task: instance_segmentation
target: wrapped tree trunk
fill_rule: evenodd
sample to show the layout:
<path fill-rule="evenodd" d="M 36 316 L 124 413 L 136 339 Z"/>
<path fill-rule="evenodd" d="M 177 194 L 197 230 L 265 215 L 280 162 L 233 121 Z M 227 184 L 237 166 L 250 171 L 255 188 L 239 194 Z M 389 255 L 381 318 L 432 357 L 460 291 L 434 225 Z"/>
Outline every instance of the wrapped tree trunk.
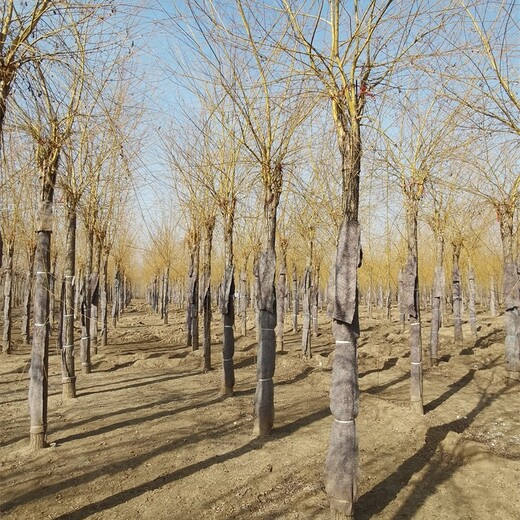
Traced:
<path fill-rule="evenodd" d="M 30 248 L 28 271 L 27 269 L 24 285 L 23 312 L 21 330 L 23 343 L 27 345 L 30 341 L 30 319 L 32 302 L 31 298 L 33 293 L 33 275 L 36 246 Z"/>
<path fill-rule="evenodd" d="M 302 290 L 303 288 L 303 316 L 302 339 L 302 356 L 306 358 L 311 358 L 311 321 L 312 305 L 311 288 L 312 290 L 311 279 L 312 275 L 311 268 L 307 266 L 304 273 Z"/>
<path fill-rule="evenodd" d="M 476 307 L 476 297 L 475 276 L 474 269 L 470 266 L 468 273 L 469 305 L 469 319 L 471 331 L 474 336 L 477 337 L 477 330 Z"/>
<path fill-rule="evenodd" d="M 50 253 L 53 216 L 53 199 L 59 155 L 59 148 L 50 136 L 48 140 L 38 141 L 37 160 L 42 179 L 42 188 L 36 239 L 35 265 L 36 271 L 34 291 L 34 326 L 29 377 L 30 444 L 32 449 L 39 449 L 46 446 L 47 422 L 48 388 L 49 316 L 49 305 L 51 260 Z M 54 124 L 52 130 L 57 132 L 57 123 Z"/>
<path fill-rule="evenodd" d="M 402 330 L 405 330 L 406 316 L 404 307 L 403 286 L 403 276 L 404 274 L 401 268 L 398 273 L 398 286 L 397 301 L 399 316 L 399 321 L 401 325 Z"/>
<path fill-rule="evenodd" d="M 513 258 L 513 237 L 515 204 L 504 204 L 496 208 L 499 219 L 503 249 L 504 263 L 503 291 L 505 310 L 505 361 L 506 377 L 516 381 L 520 380 L 520 348 L 519 344 L 520 328 L 520 279 L 518 267 Z"/>
<path fill-rule="evenodd" d="M 462 290 L 459 263 L 462 243 L 458 242 L 453 244 L 453 268 L 452 278 L 453 282 L 452 289 L 452 296 L 454 320 L 454 341 L 457 343 L 462 343 L 463 339 L 462 322 L 462 311 L 461 307 L 462 303 Z"/>
<path fill-rule="evenodd" d="M 55 318 L 54 316 L 55 312 L 55 287 L 56 275 L 57 257 L 56 252 L 52 261 L 52 266 L 50 276 L 50 284 L 49 307 L 49 320 L 50 330 L 52 334 L 54 332 Z"/>
<path fill-rule="evenodd" d="M 430 347 L 430 364 L 433 366 L 437 364 L 438 356 L 439 333 L 441 322 L 441 302 L 444 296 L 444 284 L 445 276 L 443 264 L 444 254 L 444 240 L 442 236 L 439 236 L 437 240 L 437 263 L 435 270 L 432 299 Z"/>
<path fill-rule="evenodd" d="M 276 296 L 277 306 L 277 317 L 276 336 L 277 346 L 276 348 L 277 352 L 283 352 L 284 348 L 284 330 L 285 312 L 286 290 L 287 292 L 286 283 L 286 275 L 287 267 L 286 258 L 287 242 L 285 239 L 281 244 L 281 257 Z"/>
<path fill-rule="evenodd" d="M 235 282 L 234 277 L 234 252 L 233 235 L 236 201 L 233 193 L 229 192 L 226 199 L 220 205 L 223 218 L 224 230 L 224 277 L 220 286 L 219 299 L 219 304 L 222 317 L 223 328 L 222 341 L 222 380 L 221 395 L 225 397 L 233 395 L 235 382 L 234 365 L 234 352 L 235 348 L 234 335 L 235 312 L 234 305 Z M 241 283 L 241 303 L 243 315 L 243 334 L 245 335 L 246 322 L 245 324 L 247 301 L 246 292 L 247 280 L 243 271 Z"/>
<path fill-rule="evenodd" d="M 99 276 L 98 272 L 93 272 L 90 278 L 91 304 L 90 334 L 91 349 L 91 353 L 96 356 L 98 352 L 98 323 L 99 291 Z"/>
<path fill-rule="evenodd" d="M 116 270 L 113 287 L 112 304 L 112 318 L 113 326 L 115 327 L 117 326 L 117 322 L 119 318 L 120 312 L 121 288 L 121 273 L 120 268 L 116 265 Z"/>
<path fill-rule="evenodd" d="M 295 266 L 293 269 L 292 285 L 293 291 L 292 290 L 293 295 L 292 316 L 292 327 L 293 333 L 298 333 L 298 319 L 299 305 L 298 284 L 296 268 Z"/>
<path fill-rule="evenodd" d="M 419 306 L 419 270 L 417 248 L 417 225 L 418 203 L 417 199 L 409 199 L 406 211 L 406 223 L 408 239 L 408 257 L 403 275 L 403 300 L 408 318 L 410 327 L 410 360 L 411 364 L 410 373 L 410 393 L 411 407 L 413 411 L 421 415 L 423 414 L 423 377 L 421 331 L 421 316 Z"/>
<path fill-rule="evenodd" d="M 496 317 L 497 316 L 496 309 L 496 299 L 495 282 L 494 278 L 492 275 L 490 282 L 490 297 L 489 301 L 490 303 L 489 305 L 490 313 L 492 317 Z"/>
<path fill-rule="evenodd" d="M 247 336 L 247 309 L 248 305 L 247 286 L 247 278 L 246 271 L 242 270 L 240 278 L 241 283 L 240 286 L 240 298 L 242 325 L 242 336 L 245 337 Z"/>
<path fill-rule="evenodd" d="M 265 227 L 264 248 L 259 257 L 255 267 L 257 278 L 257 293 L 256 298 L 259 320 L 259 337 L 257 355 L 257 384 L 254 403 L 254 427 L 253 434 L 258 437 L 264 437 L 269 434 L 274 423 L 274 385 L 273 378 L 275 370 L 276 348 L 275 328 L 277 320 L 275 282 L 276 260 L 275 244 L 276 234 L 276 215 L 281 191 L 282 177 L 282 164 L 278 162 L 263 175 L 263 179 L 270 179 L 269 183 L 264 184 L 264 211 Z"/>
<path fill-rule="evenodd" d="M 85 274 L 83 278 L 80 292 L 81 296 L 81 358 L 82 372 L 86 374 L 91 373 L 91 339 L 90 332 L 91 312 L 92 290 L 91 286 L 92 276 L 93 248 L 93 233 L 89 231 L 87 241 L 87 254 L 85 270 Z"/>
<path fill-rule="evenodd" d="M 74 356 L 74 321 L 75 287 L 74 278 L 76 258 L 76 240 L 77 218 L 76 207 L 74 203 L 69 202 L 67 205 L 66 218 L 66 247 L 64 271 L 65 293 L 64 314 L 63 318 L 64 322 L 64 342 L 61 354 L 62 388 L 62 394 L 64 398 L 76 398 L 76 383 Z"/>
<path fill-rule="evenodd" d="M 319 334 L 318 314 L 319 302 L 319 290 L 320 286 L 319 282 L 320 278 L 320 268 L 319 263 L 315 269 L 314 278 L 314 282 L 311 289 L 312 303 L 312 328 L 313 334 L 316 338 Z"/>
<path fill-rule="evenodd" d="M 109 256 L 108 251 L 104 251 L 103 257 L 101 262 L 100 285 L 101 289 L 100 294 L 101 322 L 101 332 L 100 336 L 102 348 L 106 346 L 108 342 L 108 294 L 108 262 Z"/>
<path fill-rule="evenodd" d="M 93 267 L 93 271 L 91 276 L 90 289 L 91 293 L 90 310 L 90 334 L 91 350 L 92 354 L 96 355 L 98 351 L 98 336 L 99 298 L 100 293 L 99 282 L 99 275 L 101 259 L 101 243 L 99 239 L 96 239 L 96 244 Z"/>
<path fill-rule="evenodd" d="M 163 305 L 162 303 L 163 311 L 163 323 L 167 326 L 169 319 L 168 307 L 169 305 L 169 267 L 166 267 L 165 269 L 163 281 Z"/>
<path fill-rule="evenodd" d="M 204 360 L 203 369 L 205 372 L 211 370 L 211 329 L 212 311 L 211 274 L 211 261 L 213 233 L 216 218 L 212 216 L 205 222 L 203 248 L 203 267 L 202 271 L 203 275 L 202 305 L 203 313 L 203 356 Z"/>
<path fill-rule="evenodd" d="M 3 326 L 3 340 L 2 349 L 3 353 L 8 354 L 11 352 L 12 311 L 13 273 L 14 240 L 7 241 L 6 260 L 7 260 L 4 272 L 4 302 L 3 317 L 4 321 Z"/>
<path fill-rule="evenodd" d="M 65 280 L 63 277 L 60 286 L 60 290 L 58 312 L 58 321 L 56 339 L 56 345 L 57 353 L 61 356 L 63 349 L 64 323 L 64 314 L 65 304 L 64 300 L 65 296 Z"/>
<path fill-rule="evenodd" d="M 192 345 L 192 350 L 195 351 L 199 349 L 199 326 L 198 322 L 199 288 L 199 259 L 200 239 L 197 230 L 193 229 L 189 238 L 190 250 L 190 260 L 188 290 L 188 305 L 189 307 L 187 315 L 188 341 L 188 346 Z"/>
<path fill-rule="evenodd" d="M 350 214 L 357 215 L 357 210 L 345 215 L 339 234 L 335 261 L 331 271 L 332 289 L 330 293 L 331 302 L 329 308 L 329 314 L 332 319 L 332 330 L 335 340 L 335 351 L 331 381 L 330 400 L 330 408 L 334 417 L 325 468 L 325 479 L 326 491 L 330 498 L 331 508 L 331 518 L 348 518 L 353 516 L 353 509 L 357 496 L 358 445 L 355 420 L 358 414 L 359 402 L 359 392 L 357 362 L 357 340 L 359 336 L 358 304 L 357 299 L 357 270 L 361 262 L 360 235 L 360 227 L 357 221 L 349 219 Z"/>
<path fill-rule="evenodd" d="M 232 263 L 232 255 L 229 259 L 225 269 L 223 281 L 221 285 L 220 308 L 222 315 L 223 330 L 222 357 L 222 382 L 221 395 L 225 397 L 232 396 L 235 383 L 234 364 L 234 292 L 235 288 L 234 279 L 234 269 Z"/>

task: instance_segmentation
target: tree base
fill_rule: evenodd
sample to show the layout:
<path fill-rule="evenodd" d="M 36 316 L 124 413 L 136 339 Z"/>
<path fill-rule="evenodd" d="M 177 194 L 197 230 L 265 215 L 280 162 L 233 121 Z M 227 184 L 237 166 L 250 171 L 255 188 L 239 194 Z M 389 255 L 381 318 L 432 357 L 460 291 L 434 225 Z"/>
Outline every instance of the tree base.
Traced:
<path fill-rule="evenodd" d="M 339 511 L 336 509 L 331 508 L 330 513 L 330 519 L 333 520 L 342 520 L 354 518 L 354 514 L 348 514 L 343 511 Z"/>
<path fill-rule="evenodd" d="M 64 382 L 62 385 L 62 397 L 65 399 L 71 399 L 76 398 L 76 392 L 75 381 L 67 381 L 69 382 Z"/>
<path fill-rule="evenodd" d="M 30 449 L 34 451 L 42 449 L 49 446 L 47 445 L 45 433 L 41 432 L 43 433 L 31 433 L 30 436 Z"/>
<path fill-rule="evenodd" d="M 91 365 L 89 364 L 82 364 L 82 373 L 86 374 L 90 374 L 91 372 Z"/>
<path fill-rule="evenodd" d="M 224 385 L 221 389 L 220 392 L 220 397 L 224 398 L 231 397 L 235 394 L 234 393 L 233 387 L 228 387 Z"/>
<path fill-rule="evenodd" d="M 411 401 L 411 408 L 412 412 L 418 415 L 424 415 L 423 403 L 424 402 L 416 400 L 418 401 Z"/>

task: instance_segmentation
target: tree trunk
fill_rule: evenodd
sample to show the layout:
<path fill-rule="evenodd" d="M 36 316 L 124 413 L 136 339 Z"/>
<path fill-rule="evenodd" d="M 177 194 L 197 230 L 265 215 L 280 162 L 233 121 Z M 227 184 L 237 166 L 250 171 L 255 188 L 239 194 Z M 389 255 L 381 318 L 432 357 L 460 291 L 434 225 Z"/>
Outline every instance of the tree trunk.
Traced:
<path fill-rule="evenodd" d="M 410 336 L 410 349 L 411 371 L 410 389 L 411 393 L 411 407 L 413 411 L 419 414 L 423 415 L 423 391 L 421 325 L 419 302 L 418 257 L 417 224 L 417 217 L 418 211 L 417 202 L 408 200 L 407 209 L 407 223 L 408 257 L 403 278 L 403 294 L 406 311 L 409 320 Z"/>
<path fill-rule="evenodd" d="M 37 160 L 42 179 L 42 192 L 36 235 L 35 265 L 36 269 L 34 297 L 34 328 L 31 353 L 31 362 L 29 376 L 30 447 L 37 450 L 46 446 L 48 393 L 48 385 L 49 319 L 50 272 L 51 268 L 50 254 L 53 219 L 53 197 L 59 157 L 59 150 L 51 140 L 49 143 L 38 143 Z"/>
<path fill-rule="evenodd" d="M 65 280 L 63 277 L 60 286 L 60 290 L 58 312 L 58 321 L 56 339 L 56 347 L 58 355 L 62 355 L 63 347 L 64 323 L 64 310 L 65 288 Z"/>
<path fill-rule="evenodd" d="M 215 222 L 214 218 L 207 223 L 204 231 L 203 250 L 203 267 L 202 271 L 203 279 L 202 299 L 203 319 L 203 357 L 204 361 L 203 368 L 205 372 L 211 370 L 211 332 L 212 310 L 211 275 L 211 261 L 212 249 L 213 233 Z"/>
<path fill-rule="evenodd" d="M 96 240 L 96 244 L 93 267 L 93 271 L 90 278 L 90 326 L 89 330 L 91 349 L 92 355 L 97 355 L 98 351 L 98 333 L 99 297 L 100 292 L 99 283 L 99 275 L 101 259 L 101 245 L 98 239 Z"/>
<path fill-rule="evenodd" d="M 35 257 L 36 248 L 35 246 L 30 249 L 28 270 L 27 271 L 24 286 L 23 311 L 22 323 L 21 330 L 23 343 L 27 345 L 30 343 L 30 320 L 32 303 L 33 285 L 33 276 Z"/>
<path fill-rule="evenodd" d="M 51 335 L 54 331 L 55 319 L 54 313 L 55 315 L 55 289 L 56 275 L 57 259 L 57 255 L 55 255 L 53 261 L 52 259 L 52 264 L 50 276 L 50 283 L 49 306 L 49 321 L 50 331 Z"/>
<path fill-rule="evenodd" d="M 437 364 L 438 358 L 439 334 L 441 323 L 441 305 L 444 295 L 444 284 L 445 276 L 443 264 L 444 256 L 444 240 L 442 236 L 438 236 L 437 241 L 437 264 L 435 268 L 433 294 L 431 316 L 431 324 L 430 347 L 430 364 L 433 366 Z"/>
<path fill-rule="evenodd" d="M 199 243 L 198 240 L 195 249 L 193 250 L 192 271 L 190 278 L 191 281 L 189 298 L 190 304 L 190 315 L 191 319 L 189 324 L 191 331 L 192 350 L 195 351 L 199 349 L 199 319 L 198 315 L 199 305 Z"/>
<path fill-rule="evenodd" d="M 285 315 L 286 285 L 286 274 L 287 268 L 285 251 L 282 251 L 278 280 L 276 297 L 277 305 L 277 314 L 276 337 L 277 346 L 276 348 L 277 352 L 284 352 L 284 327 Z"/>
<path fill-rule="evenodd" d="M 469 304 L 469 319 L 471 331 L 474 336 L 477 337 L 477 330 L 476 307 L 476 297 L 475 276 L 474 269 L 470 266 L 468 274 Z"/>
<path fill-rule="evenodd" d="M 292 329 L 293 333 L 298 333 L 298 319 L 299 305 L 298 284 L 296 268 L 295 266 L 293 269 L 292 285 L 293 289 L 292 324 Z"/>
<path fill-rule="evenodd" d="M 302 288 L 303 290 L 303 316 L 302 339 L 302 357 L 311 359 L 311 324 L 312 302 L 311 291 L 312 287 L 311 280 L 312 274 L 311 267 L 307 266 L 304 273 Z"/>
<path fill-rule="evenodd" d="M 112 305 L 112 314 L 113 326 L 115 327 L 117 326 L 117 322 L 119 318 L 120 312 L 121 288 L 121 273 L 120 268 L 116 265 L 116 272 L 114 280 L 113 288 Z"/>
<path fill-rule="evenodd" d="M 106 347 L 108 343 L 108 300 L 107 296 L 108 288 L 108 265 L 109 255 L 107 251 L 105 251 L 101 265 L 100 281 L 101 287 L 100 299 L 101 315 L 101 348 Z"/>
<path fill-rule="evenodd" d="M 51 230 L 45 226 L 40 226 L 37 235 L 35 262 L 36 271 L 34 293 L 34 327 L 31 358 L 29 391 L 30 427 L 30 444 L 32 449 L 38 449 L 46 447 L 48 392 L 48 369 L 49 329 L 49 293 L 50 262 Z"/>
<path fill-rule="evenodd" d="M 85 375 L 91 373 L 91 346 L 90 329 L 91 307 L 91 282 L 93 251 L 93 235 L 89 233 L 87 241 L 87 257 L 86 261 L 85 274 L 82 281 L 81 292 L 81 359 L 82 371 Z"/>
<path fill-rule="evenodd" d="M 247 336 L 247 318 L 248 296 L 247 286 L 248 287 L 246 272 L 244 268 L 241 273 L 240 282 L 240 298 L 242 325 L 242 336 L 245 337 Z"/>
<path fill-rule="evenodd" d="M 492 317 L 496 317 L 497 316 L 496 307 L 496 299 L 495 282 L 494 278 L 492 275 L 490 282 L 490 292 L 489 307 L 490 313 Z"/>
<path fill-rule="evenodd" d="M 461 307 L 462 303 L 462 293 L 461 280 L 459 268 L 459 262 L 461 250 L 461 244 L 453 244 L 453 271 L 452 276 L 453 280 L 452 293 L 452 300 L 454 319 L 454 341 L 459 344 L 463 342 L 462 317 L 462 311 Z"/>
<path fill-rule="evenodd" d="M 3 327 L 3 341 L 2 350 L 4 354 L 11 354 L 11 342 L 12 320 L 12 304 L 13 270 L 14 241 L 8 241 L 6 254 L 7 260 L 4 273 L 5 273 L 4 284 L 4 303 L 3 316 L 4 320 Z"/>
<path fill-rule="evenodd" d="M 506 377 L 516 381 L 520 380 L 520 349 L 519 345 L 520 325 L 520 284 L 519 269 L 513 258 L 513 214 L 503 215 L 500 222 L 504 261 L 503 292 L 505 309 L 505 361 Z"/>
<path fill-rule="evenodd" d="M 313 334 L 316 338 L 319 334 L 318 314 L 319 298 L 319 292 L 320 266 L 316 265 L 314 276 L 314 282 L 311 289 L 312 305 L 312 328 Z"/>
<path fill-rule="evenodd" d="M 274 387 L 273 378 L 275 370 L 276 346 L 275 326 L 277 322 L 275 282 L 276 260 L 275 244 L 276 234 L 276 215 L 279 198 L 279 192 L 271 186 L 264 186 L 265 194 L 264 212 L 265 222 L 265 236 L 264 249 L 260 254 L 256 267 L 257 283 L 257 293 L 256 297 L 258 313 L 259 335 L 257 354 L 257 384 L 254 403 L 254 424 L 253 435 L 262 438 L 269 434 L 274 424 Z M 271 173 L 276 177 L 276 171 Z"/>
<path fill-rule="evenodd" d="M 163 324 L 167 325 L 169 320 L 169 314 L 168 310 L 169 302 L 169 267 L 166 266 L 163 279 L 163 297 L 162 301 L 163 315 Z"/>
<path fill-rule="evenodd" d="M 64 271 L 65 289 L 64 328 L 64 342 L 61 354 L 62 386 L 62 394 L 65 399 L 76 397 L 76 382 L 74 357 L 74 317 L 75 295 L 75 284 L 76 242 L 77 217 L 75 205 L 69 205 L 66 214 L 66 247 Z"/>

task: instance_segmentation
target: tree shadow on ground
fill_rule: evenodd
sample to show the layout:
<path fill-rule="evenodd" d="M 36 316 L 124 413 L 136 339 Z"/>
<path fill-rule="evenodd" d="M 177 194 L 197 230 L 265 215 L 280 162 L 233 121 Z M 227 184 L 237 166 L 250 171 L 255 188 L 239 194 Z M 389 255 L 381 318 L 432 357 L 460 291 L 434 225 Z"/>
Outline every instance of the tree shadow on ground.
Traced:
<path fill-rule="evenodd" d="M 114 387 L 113 384 L 104 389 L 84 392 L 85 391 L 78 390 L 77 397 L 82 397 L 102 393 L 110 393 L 116 391 L 123 391 L 132 388 L 136 388 L 173 380 L 191 376 L 195 375 L 195 372 L 191 373 L 173 374 L 164 377 L 151 379 L 151 380 L 142 381 L 142 377 L 138 382 L 119 387 Z"/>
<path fill-rule="evenodd" d="M 438 486 L 450 478 L 457 470 L 458 466 L 454 463 L 450 466 L 444 465 L 440 471 L 438 465 L 432 460 L 440 444 L 450 432 L 462 433 L 468 428 L 478 415 L 494 401 L 509 389 L 505 388 L 493 394 L 484 393 L 475 408 L 465 416 L 446 424 L 439 425 L 428 430 L 423 447 L 412 456 L 406 460 L 392 473 L 370 490 L 361 496 L 355 507 L 357 520 L 367 520 L 381 513 L 396 497 L 405 485 L 410 481 L 411 477 L 429 465 L 426 475 L 422 477 L 393 518 L 413 518 L 415 514 L 428 497 L 434 493 Z"/>
<path fill-rule="evenodd" d="M 473 380 L 476 370 L 474 369 L 470 369 L 467 374 L 463 376 L 457 381 L 449 385 L 449 389 L 441 395 L 434 399 L 424 406 L 424 413 L 428 413 L 434 410 L 463 388 L 469 384 Z"/>
<path fill-rule="evenodd" d="M 504 331 L 500 329 L 495 329 L 486 335 L 478 338 L 475 342 L 474 346 L 465 348 L 460 351 L 460 355 L 471 355 L 475 354 L 475 349 L 484 349 L 488 348 L 493 344 L 499 341 L 504 334 Z"/>
<path fill-rule="evenodd" d="M 102 476 L 113 475 L 135 468 L 159 455 L 199 442 L 207 438 L 216 439 L 224 437 L 231 431 L 236 431 L 236 427 L 232 421 L 219 427 L 212 426 L 207 429 L 192 435 L 189 439 L 182 438 L 169 442 L 141 455 L 89 471 L 81 475 L 72 475 L 71 477 L 37 489 L 32 489 L 0 505 L 0 512 L 6 512 L 16 507 L 45 497 L 72 487 L 80 486 Z M 140 484 L 55 518 L 59 520 L 79 520 L 87 518 L 93 514 L 112 508 L 149 491 L 154 490 L 208 468 L 218 463 L 237 458 L 261 447 L 266 442 L 255 439 L 223 455 L 215 455 L 207 459 L 184 467 L 156 478 L 151 481 Z M 326 408 L 298 419 L 276 430 L 276 436 L 280 438 L 290 434 L 305 426 L 324 417 L 331 412 Z M 208 402 L 203 405 L 211 404 Z"/>
<path fill-rule="evenodd" d="M 394 367 L 397 363 L 399 359 L 398 357 L 394 357 L 388 359 L 384 362 L 383 367 L 379 368 L 371 369 L 359 374 L 358 378 L 362 378 L 370 374 L 384 371 Z"/>

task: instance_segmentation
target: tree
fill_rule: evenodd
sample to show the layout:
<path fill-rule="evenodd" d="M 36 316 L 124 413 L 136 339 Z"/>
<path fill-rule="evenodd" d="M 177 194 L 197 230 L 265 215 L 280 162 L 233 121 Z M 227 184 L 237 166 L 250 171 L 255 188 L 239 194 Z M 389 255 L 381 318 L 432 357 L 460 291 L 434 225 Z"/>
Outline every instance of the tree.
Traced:
<path fill-rule="evenodd" d="M 358 393 L 356 344 L 359 334 L 357 292 L 357 269 L 361 261 L 359 211 L 359 195 L 362 153 L 362 123 L 366 108 L 378 88 L 386 80 L 410 42 L 408 38 L 417 12 L 415 6 L 401 16 L 391 1 L 383 2 L 376 1 L 345 3 L 340 0 L 321 1 L 302 8 L 299 3 L 283 0 L 281 4 L 291 24 L 294 38 L 298 45 L 298 58 L 303 64 L 306 75 L 312 77 L 326 93 L 334 123 L 341 162 L 342 220 L 337 242 L 336 260 L 332 273 L 335 283 L 331 316 L 336 343 L 331 390 L 331 410 L 335 418 L 333 425 L 326 465 L 326 488 L 331 500 L 331 514 L 336 518 L 352 517 L 354 503 L 357 497 L 357 443 L 355 421 L 358 411 Z M 329 44 L 323 44 L 324 35 L 329 36 Z"/>

